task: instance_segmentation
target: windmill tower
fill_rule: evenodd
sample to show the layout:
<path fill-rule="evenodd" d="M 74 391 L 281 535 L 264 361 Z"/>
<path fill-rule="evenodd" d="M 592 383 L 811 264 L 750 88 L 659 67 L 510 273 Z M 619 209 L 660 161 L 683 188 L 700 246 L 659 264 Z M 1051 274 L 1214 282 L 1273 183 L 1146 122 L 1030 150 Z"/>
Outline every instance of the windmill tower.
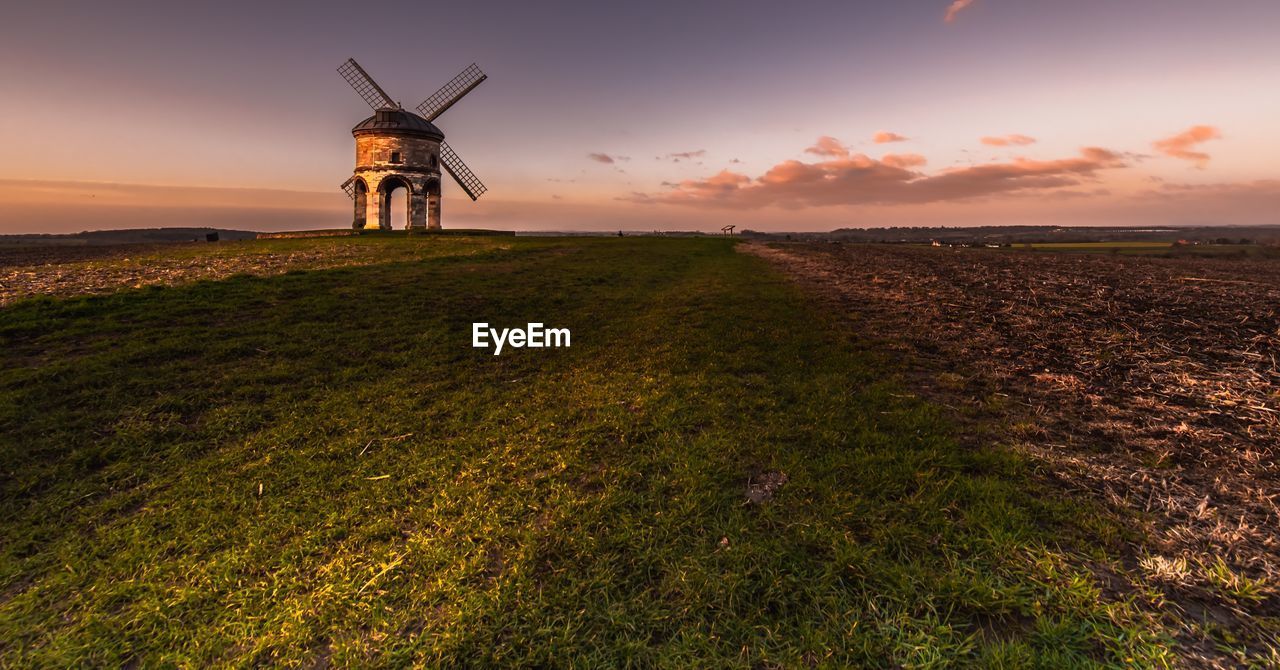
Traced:
<path fill-rule="evenodd" d="M 404 110 L 380 87 L 354 59 L 349 59 L 337 70 L 375 112 L 351 130 L 356 142 L 356 164 L 353 176 L 340 186 L 354 201 L 354 229 L 391 229 L 391 193 L 401 186 L 407 190 L 407 228 L 440 230 L 441 166 L 449 173 L 474 202 L 488 189 L 444 141 L 444 134 L 432 122 L 488 77 L 474 63 L 417 106 L 417 114 Z"/>

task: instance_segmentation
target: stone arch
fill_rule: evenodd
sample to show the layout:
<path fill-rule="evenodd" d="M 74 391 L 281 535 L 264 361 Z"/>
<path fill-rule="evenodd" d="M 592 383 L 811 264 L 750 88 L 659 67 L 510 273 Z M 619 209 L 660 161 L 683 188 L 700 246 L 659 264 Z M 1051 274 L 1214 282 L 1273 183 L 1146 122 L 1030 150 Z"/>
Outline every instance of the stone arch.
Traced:
<path fill-rule="evenodd" d="M 367 184 L 362 177 L 355 177 L 353 185 L 354 193 L 354 213 L 353 228 L 357 230 L 362 229 L 366 226 L 367 222 L 368 200 L 369 189 Z"/>
<path fill-rule="evenodd" d="M 412 205 L 415 191 L 412 180 L 400 175 L 388 175 L 379 182 L 377 195 L 380 201 L 379 214 L 379 227 L 383 229 L 391 229 L 393 220 L 392 209 L 392 194 L 401 187 L 406 190 L 404 211 L 406 228 L 412 227 L 413 219 Z"/>

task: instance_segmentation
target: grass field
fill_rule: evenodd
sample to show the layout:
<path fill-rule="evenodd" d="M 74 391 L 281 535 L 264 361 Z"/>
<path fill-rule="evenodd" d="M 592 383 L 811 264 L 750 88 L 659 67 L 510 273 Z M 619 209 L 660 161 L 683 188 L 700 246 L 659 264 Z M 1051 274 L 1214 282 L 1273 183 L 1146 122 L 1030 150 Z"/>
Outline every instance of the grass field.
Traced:
<path fill-rule="evenodd" d="M 1091 506 L 1043 485 L 1032 465 L 997 445 L 961 446 L 946 413 L 913 397 L 892 374 L 893 366 L 763 262 L 715 239 L 385 239 L 244 242 L 203 247 L 221 255 L 278 249 L 351 249 L 385 255 L 386 262 L 126 290 L 104 296 L 22 299 L 0 310 L 0 666 L 422 665 L 748 667 L 804 666 L 1031 667 L 1161 666 L 1170 660 L 1168 641 L 1136 607 L 1094 577 L 1111 561 L 1122 532 Z M 469 347 L 472 321 L 512 327 L 535 321 L 573 329 L 571 349 L 490 352 Z M 787 482 L 759 503 L 747 502 L 753 483 L 782 480 Z"/>
<path fill-rule="evenodd" d="M 1173 244 L 1169 242 L 1088 242 L 1084 243 L 1035 243 L 1014 245 L 1014 248 L 1046 252 L 1099 253 L 1115 253 L 1144 255 L 1169 253 L 1173 248 Z"/>

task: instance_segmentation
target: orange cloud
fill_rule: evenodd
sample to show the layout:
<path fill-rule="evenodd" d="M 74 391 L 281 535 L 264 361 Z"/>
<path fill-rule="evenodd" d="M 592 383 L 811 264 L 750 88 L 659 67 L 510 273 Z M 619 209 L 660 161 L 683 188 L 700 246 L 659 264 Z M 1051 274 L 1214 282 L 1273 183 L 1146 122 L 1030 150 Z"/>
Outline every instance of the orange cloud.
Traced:
<path fill-rule="evenodd" d="M 1018 146 L 1024 146 L 1034 144 L 1037 140 L 1029 136 L 1018 134 L 995 137 L 991 136 L 981 138 L 981 143 L 985 145 L 997 147 Z"/>
<path fill-rule="evenodd" d="M 946 170 L 930 176 L 912 169 L 925 164 L 925 157 L 913 154 L 887 155 L 879 160 L 860 154 L 834 155 L 829 160 L 813 163 L 792 160 L 781 162 L 756 179 L 726 170 L 707 179 L 687 180 L 673 185 L 670 191 L 657 195 L 637 194 L 627 199 L 638 202 L 693 205 L 735 208 L 754 208 L 772 206 L 795 208 L 837 205 L 914 204 L 964 200 L 1000 194 L 1052 193 L 1096 181 L 1098 171 L 1126 166 L 1121 155 L 1104 148 L 1083 148 L 1079 157 L 1048 161 L 1026 159 Z"/>
<path fill-rule="evenodd" d="M 945 17 L 945 22 L 949 23 L 953 22 L 958 14 L 973 4 L 974 0 L 954 0 L 948 7 Z"/>
<path fill-rule="evenodd" d="M 814 145 L 804 150 L 805 152 L 821 156 L 847 156 L 849 152 L 848 148 L 841 143 L 838 139 L 828 136 L 820 136 Z"/>
<path fill-rule="evenodd" d="M 674 185 L 671 195 L 680 194 L 674 200 L 686 202 L 711 202 L 728 198 L 744 185 L 748 184 L 751 180 L 748 176 L 732 172 L 726 169 L 709 178 L 702 180 L 686 180 Z M 637 196 L 637 200 L 648 201 L 647 196 Z"/>
<path fill-rule="evenodd" d="M 1179 134 L 1154 142 L 1152 146 L 1162 153 L 1171 157 L 1195 162 L 1200 169 L 1205 169 L 1211 157 L 1208 153 L 1191 150 L 1197 145 L 1210 140 L 1221 139 L 1222 135 L 1217 127 L 1204 125 L 1196 125 Z"/>
<path fill-rule="evenodd" d="M 927 160 L 924 156 L 917 154 L 886 154 L 880 161 L 892 167 L 904 168 L 919 167 L 926 164 Z"/>
<path fill-rule="evenodd" d="M 908 138 L 893 132 L 882 131 L 877 133 L 873 137 L 873 141 L 878 144 L 901 142 L 908 141 Z"/>

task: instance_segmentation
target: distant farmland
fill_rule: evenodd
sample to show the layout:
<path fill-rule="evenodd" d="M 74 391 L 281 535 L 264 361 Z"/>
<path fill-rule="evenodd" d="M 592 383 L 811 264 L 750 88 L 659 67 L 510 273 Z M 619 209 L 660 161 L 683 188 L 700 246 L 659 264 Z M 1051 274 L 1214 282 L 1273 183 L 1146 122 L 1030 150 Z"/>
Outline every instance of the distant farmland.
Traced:
<path fill-rule="evenodd" d="M 1122 242 L 1035 243 L 1014 244 L 1007 248 L 1013 249 L 1046 252 L 1089 253 L 1106 253 L 1124 255 L 1154 255 L 1171 257 L 1194 256 L 1263 256 L 1280 259 L 1280 249 L 1254 244 L 1216 244 L 1212 243 L 1180 244 L 1173 242 L 1154 242 L 1128 241 Z"/>

